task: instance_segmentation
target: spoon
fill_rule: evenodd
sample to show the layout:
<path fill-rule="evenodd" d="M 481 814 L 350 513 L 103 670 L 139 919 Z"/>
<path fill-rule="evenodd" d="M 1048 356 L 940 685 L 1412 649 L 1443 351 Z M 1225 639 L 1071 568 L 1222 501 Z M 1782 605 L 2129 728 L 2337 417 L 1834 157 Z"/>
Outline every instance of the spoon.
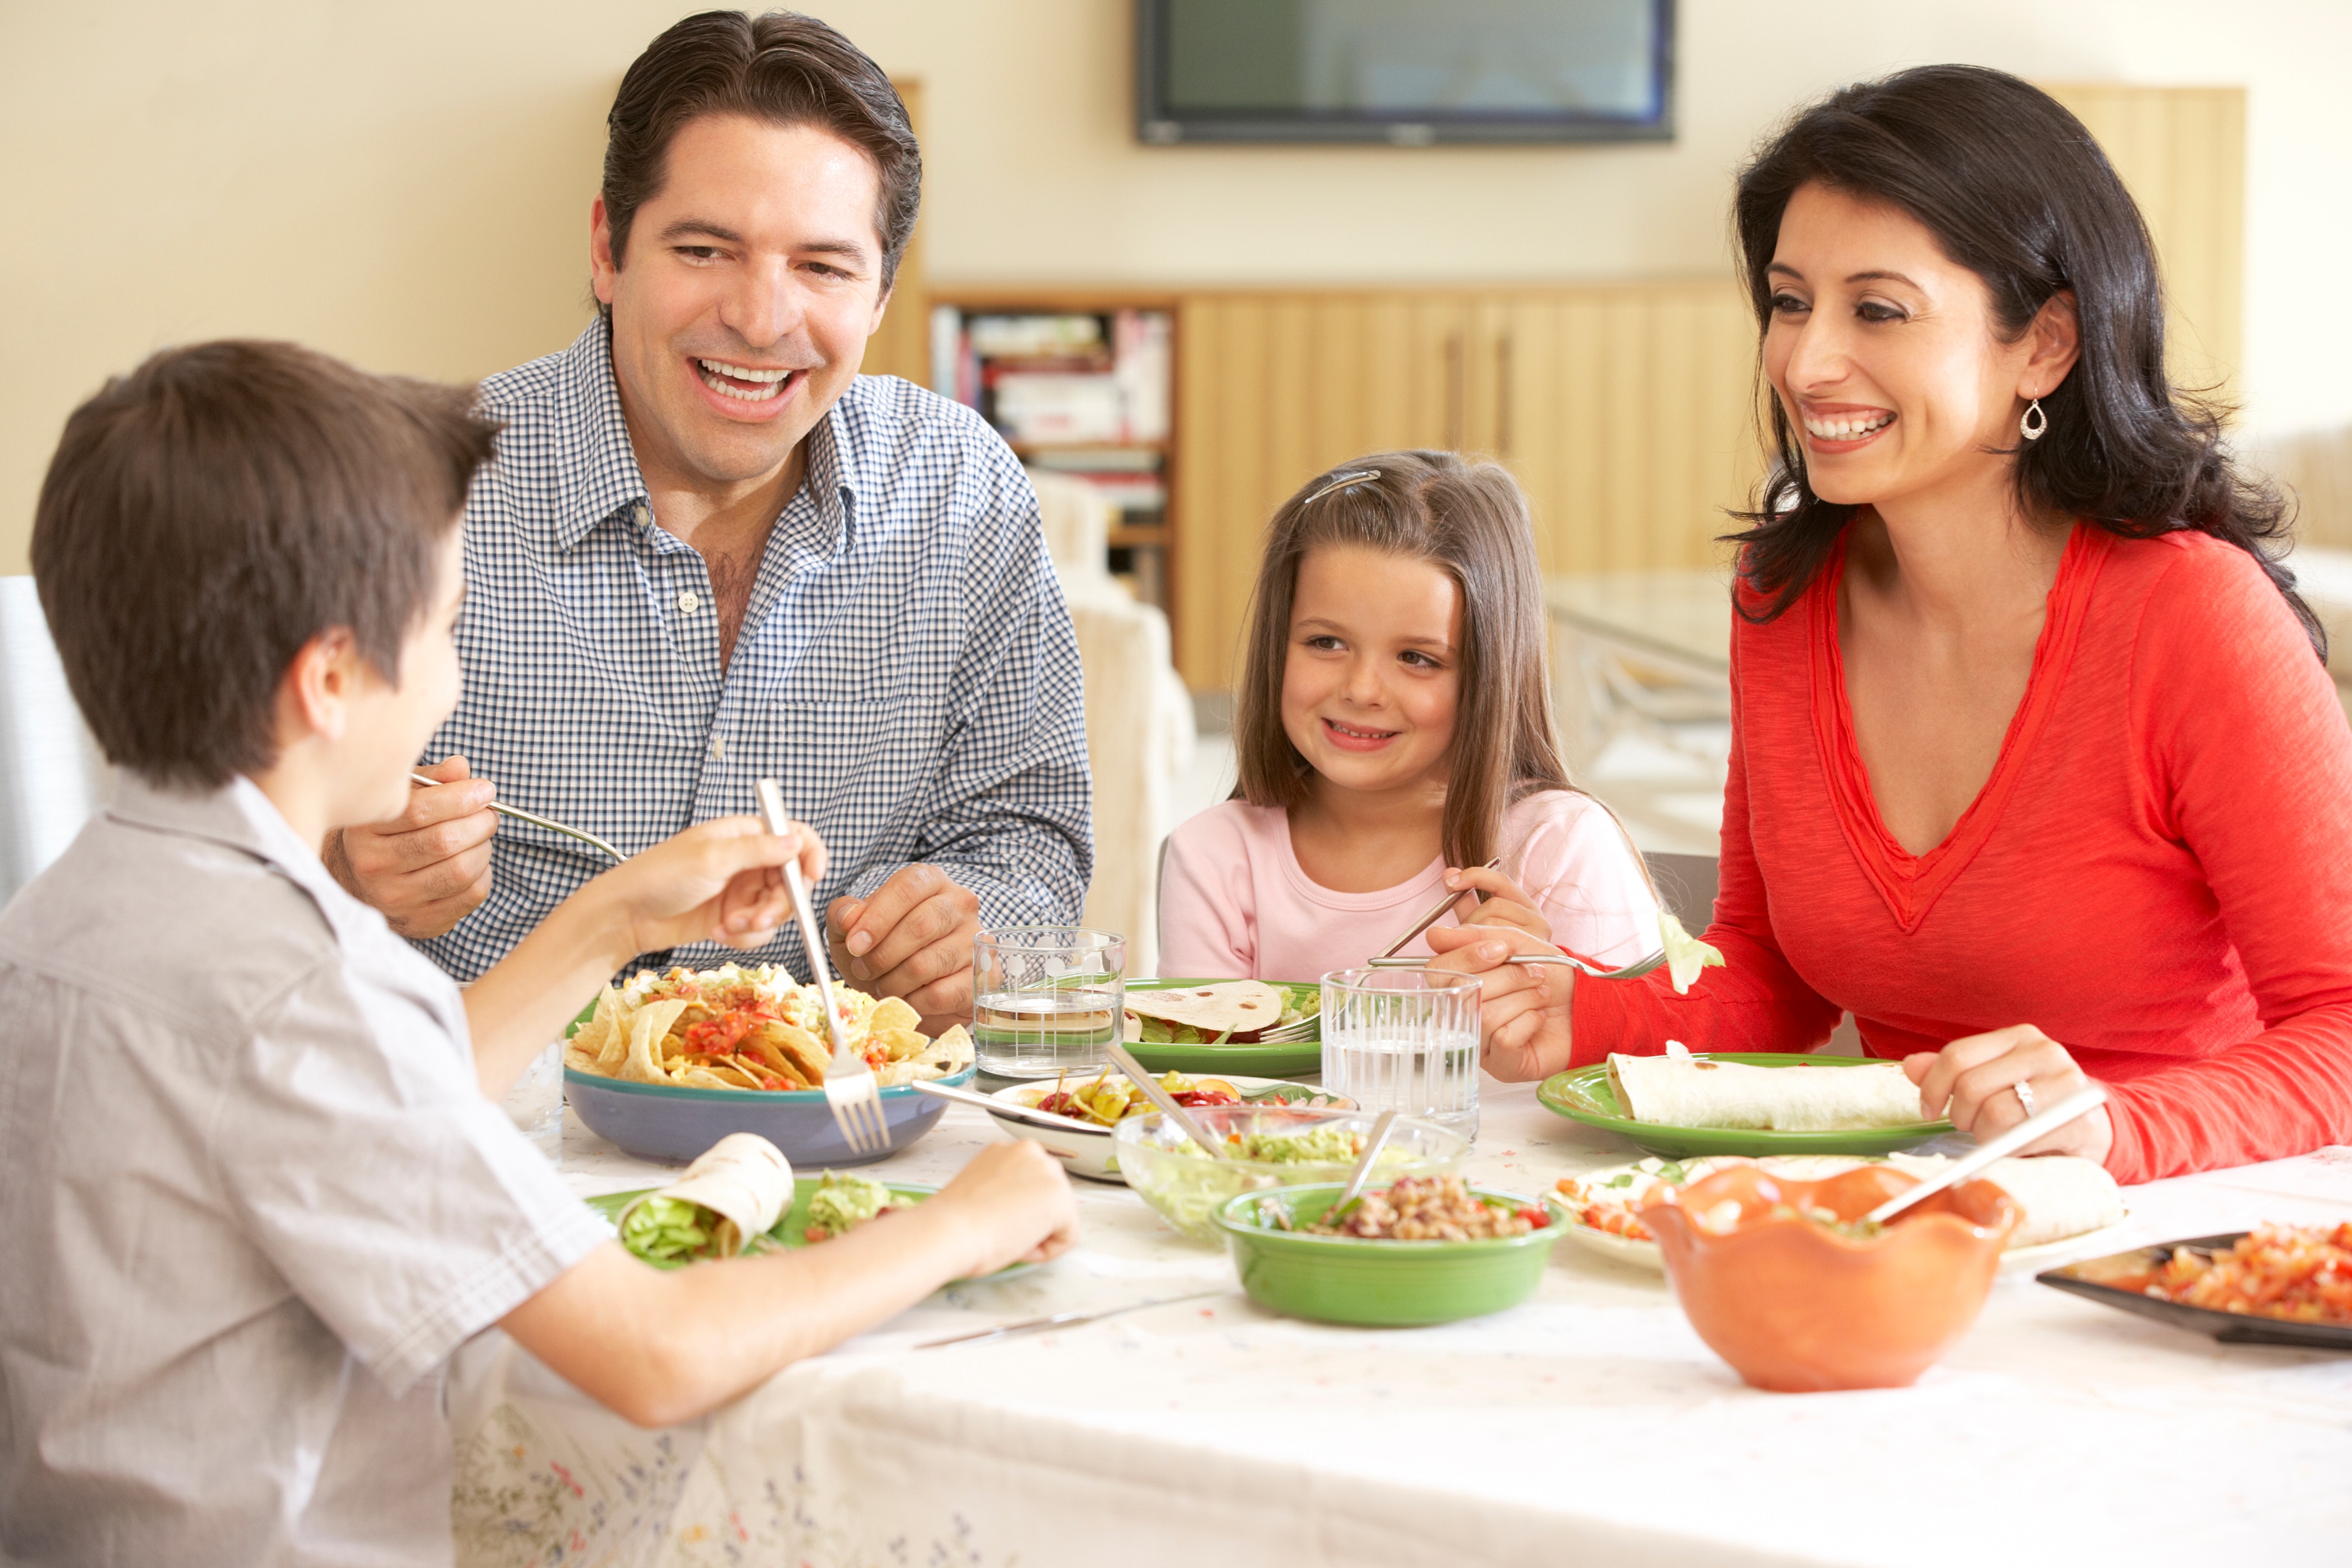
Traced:
<path fill-rule="evenodd" d="M 1226 1159 L 1226 1152 L 1204 1134 L 1185 1111 L 1121 1043 L 1108 1043 L 1107 1050 L 1113 1062 L 1142 1090 L 1157 1109 L 1213 1159 Z"/>
<path fill-rule="evenodd" d="M 1368 1180 L 1375 1161 L 1386 1142 L 1401 1112 L 1392 1108 L 1381 1113 L 1376 1120 L 1364 1149 L 1341 1192 L 1326 1211 L 1326 1218 L 1334 1218 L 1358 1198 Z"/>
<path fill-rule="evenodd" d="M 1933 1176 L 1885 1201 L 1864 1217 L 1869 1222 L 1882 1224 L 1927 1197 L 1955 1186 L 2029 1143 L 2094 1111 L 2107 1101 L 2107 1091 L 2095 1083 L 2005 1131 Z"/>

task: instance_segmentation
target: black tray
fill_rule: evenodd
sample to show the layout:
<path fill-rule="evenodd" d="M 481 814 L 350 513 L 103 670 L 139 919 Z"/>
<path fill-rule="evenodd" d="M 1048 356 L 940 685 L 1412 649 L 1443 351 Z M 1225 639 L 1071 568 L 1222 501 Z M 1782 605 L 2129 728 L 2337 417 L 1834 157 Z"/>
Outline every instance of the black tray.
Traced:
<path fill-rule="evenodd" d="M 2230 1312 L 2173 1302 L 2100 1281 L 2101 1273 L 2120 1274 L 2161 1264 L 2179 1247 L 2203 1252 L 2228 1250 L 2248 1232 L 2237 1232 L 2167 1242 L 2096 1259 L 2082 1260 L 2036 1274 L 2039 1282 L 2125 1312 L 2210 1336 L 2220 1343 L 2290 1346 L 2298 1348 L 2352 1351 L 2352 1324 L 2295 1322 Z"/>

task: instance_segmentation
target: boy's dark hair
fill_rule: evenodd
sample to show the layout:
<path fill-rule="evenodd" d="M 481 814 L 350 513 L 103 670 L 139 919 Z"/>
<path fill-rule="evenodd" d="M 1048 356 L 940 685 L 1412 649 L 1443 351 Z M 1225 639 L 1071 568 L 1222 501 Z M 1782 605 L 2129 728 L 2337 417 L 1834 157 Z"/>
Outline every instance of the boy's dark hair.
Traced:
<path fill-rule="evenodd" d="M 109 384 L 70 415 L 39 495 L 30 549 L 38 593 L 74 698 L 110 762 L 161 782 L 215 788 L 274 761 L 276 692 L 295 653 L 321 631 L 348 627 L 365 659 L 388 680 L 398 681 L 401 644 L 430 606 L 441 548 L 455 527 L 474 472 L 491 455 L 497 425 L 471 412 L 471 389 L 369 374 L 291 343 L 223 341 L 163 351 Z"/>
<path fill-rule="evenodd" d="M 683 125 L 702 115 L 732 113 L 781 126 L 812 125 L 830 131 L 866 152 L 877 169 L 880 204 L 875 221 L 884 246 L 880 282 L 887 293 L 917 219 L 921 173 L 920 154 L 905 106 L 883 69 L 842 35 L 817 18 L 781 10 L 754 17 L 737 11 L 712 11 L 683 18 L 658 36 L 626 70 L 610 113 L 602 191 L 614 265 L 623 265 L 635 210 L 663 186 L 667 149 Z"/>

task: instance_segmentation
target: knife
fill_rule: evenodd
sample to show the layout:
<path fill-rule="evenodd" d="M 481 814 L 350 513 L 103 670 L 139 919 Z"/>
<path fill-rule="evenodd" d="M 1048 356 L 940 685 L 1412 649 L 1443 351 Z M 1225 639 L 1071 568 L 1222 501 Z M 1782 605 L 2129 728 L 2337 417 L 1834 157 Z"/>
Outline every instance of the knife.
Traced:
<path fill-rule="evenodd" d="M 927 1342 L 912 1347 L 919 1350 L 969 1343 L 1038 1332 L 1095 1321 L 1150 1308 L 1231 1294 L 1230 1289 L 1219 1288 L 1171 1298 L 1161 1298 L 1088 1312 L 1072 1312 L 1018 1321 L 1013 1322 Z"/>

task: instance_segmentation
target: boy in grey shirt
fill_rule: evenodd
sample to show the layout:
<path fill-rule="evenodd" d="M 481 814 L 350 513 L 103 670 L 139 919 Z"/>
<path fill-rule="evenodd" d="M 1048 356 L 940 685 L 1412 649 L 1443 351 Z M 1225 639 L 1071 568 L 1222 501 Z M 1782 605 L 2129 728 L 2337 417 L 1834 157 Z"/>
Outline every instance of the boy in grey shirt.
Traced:
<path fill-rule="evenodd" d="M 0 1229 L 11 1252 L 0 1283 L 0 1546 L 11 1561 L 47 1563 L 423 1563 L 448 1562 L 449 1442 L 440 1411 L 440 1369 L 456 1345 L 493 1322 L 615 1411 L 648 1425 L 688 1418 L 909 1304 L 943 1281 L 1066 1246 L 1076 1223 L 1065 1178 L 1034 1144 L 991 1148 L 933 1203 L 810 1251 L 656 1272 L 624 1253 L 492 1103 L 541 1044 L 632 954 L 698 939 L 756 946 L 789 911 L 778 867 L 796 856 L 814 879 L 824 852 L 805 831 L 771 836 L 748 816 L 702 823 L 591 883 L 464 994 L 327 874 L 316 849 L 331 829 L 396 811 L 415 755 L 457 696 L 458 509 L 495 434 L 459 390 L 375 378 L 286 344 L 218 343 L 164 353 L 103 390 L 71 418 L 41 495 L 32 551 L 44 606 L 78 702 L 122 777 L 118 799 L 0 917 Z"/>

